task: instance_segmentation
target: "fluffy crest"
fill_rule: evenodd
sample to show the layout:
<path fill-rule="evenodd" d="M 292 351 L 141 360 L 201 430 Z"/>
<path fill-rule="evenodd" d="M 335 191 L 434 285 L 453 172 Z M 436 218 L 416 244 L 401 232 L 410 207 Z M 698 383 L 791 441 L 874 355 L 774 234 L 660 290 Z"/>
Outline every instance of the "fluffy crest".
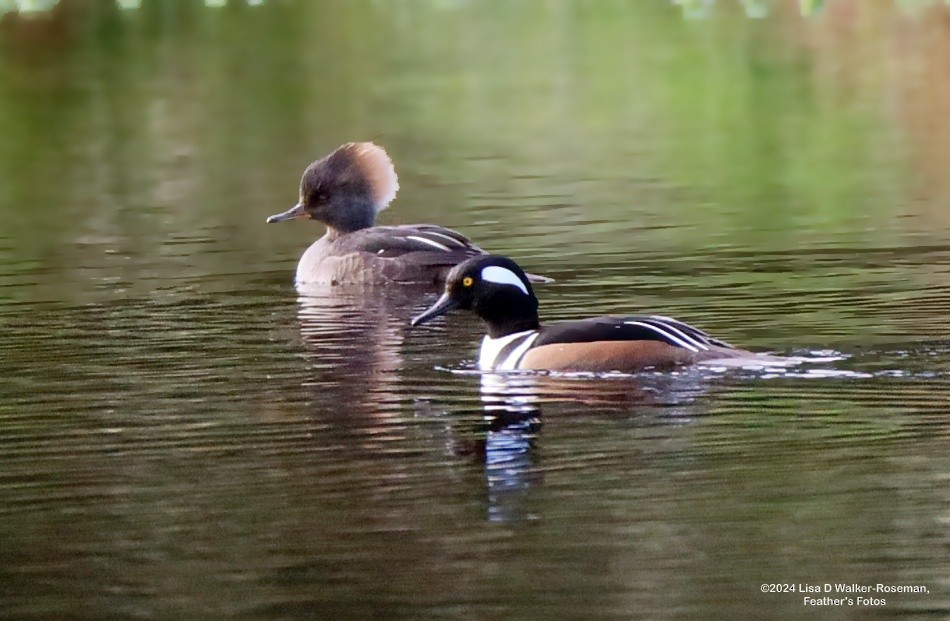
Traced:
<path fill-rule="evenodd" d="M 351 142 L 343 145 L 337 149 L 338 153 L 345 154 L 355 166 L 365 180 L 369 188 L 372 200 L 378 212 L 387 208 L 396 195 L 399 188 L 398 179 L 392 161 L 383 148 L 371 142 Z"/>

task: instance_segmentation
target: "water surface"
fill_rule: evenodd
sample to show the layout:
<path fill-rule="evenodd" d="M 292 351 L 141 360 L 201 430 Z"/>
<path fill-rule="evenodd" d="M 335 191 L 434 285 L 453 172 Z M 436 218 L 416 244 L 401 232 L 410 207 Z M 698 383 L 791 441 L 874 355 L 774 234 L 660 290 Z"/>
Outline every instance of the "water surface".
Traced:
<path fill-rule="evenodd" d="M 268 2 L 208 9 L 195 2 L 148 2 L 124 12 L 107 2 L 63 2 L 50 12 L 0 20 L 0 407 L 0 617 L 44 618 L 945 618 L 949 612 L 950 220 L 946 9 L 839 0 L 803 19 L 796 3 L 776 3 L 765 19 L 749 19 L 736 3 L 719 2 L 698 21 L 671 3 Z M 353 139 L 374 139 L 390 150 L 402 188 L 384 222 L 438 221 L 556 281 L 537 289 L 545 319 L 650 311 L 680 318 L 731 342 L 761 351 L 838 360 L 777 372 L 699 370 L 602 378 L 482 376 L 472 370 L 482 326 L 463 314 L 410 331 L 407 320 L 433 301 L 437 292 L 413 287 L 293 289 L 294 261 L 321 228 L 304 222 L 265 226 L 263 219 L 295 202 L 300 172 L 311 159 Z M 805 608 L 798 594 L 762 594 L 761 583 L 927 584 L 930 594 L 890 594 L 884 607 Z"/>

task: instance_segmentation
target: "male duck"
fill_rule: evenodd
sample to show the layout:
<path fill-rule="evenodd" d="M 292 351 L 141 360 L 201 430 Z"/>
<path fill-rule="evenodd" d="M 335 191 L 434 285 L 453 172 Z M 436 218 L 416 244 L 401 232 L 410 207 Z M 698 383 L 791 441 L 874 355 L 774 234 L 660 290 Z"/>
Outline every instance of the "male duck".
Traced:
<path fill-rule="evenodd" d="M 484 251 L 458 232 L 439 226 L 426 224 L 390 226 L 374 226 L 377 214 L 388 206 L 398 191 L 398 179 L 391 160 L 383 148 L 369 142 L 351 142 L 341 146 L 328 155 L 312 163 L 303 173 L 298 204 L 287 211 L 267 217 L 268 223 L 300 218 L 309 218 L 324 223 L 327 228 L 325 235 L 313 243 L 303 254 L 297 267 L 296 280 L 298 285 L 312 283 L 430 283 L 441 284 L 452 267 L 470 257 L 484 255 Z"/>
<path fill-rule="evenodd" d="M 680 321 L 662 316 L 602 317 L 540 325 L 538 313 L 538 301 L 524 272 L 513 260 L 504 257 L 488 255 L 469 259 L 455 267 L 448 275 L 443 295 L 428 309 L 412 320 L 412 325 L 417 326 L 456 308 L 475 311 L 487 325 L 488 333 L 482 341 L 478 364 L 483 371 L 536 370 L 590 372 L 634 372 L 650 368 L 666 369 L 699 362 L 735 366 L 784 364 L 786 360 L 736 348 Z"/>

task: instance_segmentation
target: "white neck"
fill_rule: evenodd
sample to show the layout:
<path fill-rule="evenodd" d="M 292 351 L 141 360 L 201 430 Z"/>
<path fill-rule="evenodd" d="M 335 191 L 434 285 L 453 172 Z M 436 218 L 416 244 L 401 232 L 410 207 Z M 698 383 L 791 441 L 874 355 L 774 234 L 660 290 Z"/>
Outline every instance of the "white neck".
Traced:
<path fill-rule="evenodd" d="M 480 370 L 515 370 L 521 358 L 537 337 L 538 333 L 536 330 L 528 330 L 499 337 L 494 339 L 487 335 L 483 339 L 480 351 L 478 365 Z M 519 339 L 525 340 L 501 360 L 497 359 L 500 353 L 506 346 Z"/>

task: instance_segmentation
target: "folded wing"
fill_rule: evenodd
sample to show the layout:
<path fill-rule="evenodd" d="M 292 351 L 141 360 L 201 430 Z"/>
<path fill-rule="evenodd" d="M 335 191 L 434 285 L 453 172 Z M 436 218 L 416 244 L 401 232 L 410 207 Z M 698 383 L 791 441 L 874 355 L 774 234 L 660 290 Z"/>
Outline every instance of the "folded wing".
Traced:
<path fill-rule="evenodd" d="M 696 353 L 716 349 L 732 349 L 731 345 L 683 322 L 667 317 L 653 315 L 648 316 L 614 317 L 600 317 L 584 320 L 551 324 L 544 329 L 535 343 L 535 347 L 554 344 L 631 341 L 655 341 Z"/>

